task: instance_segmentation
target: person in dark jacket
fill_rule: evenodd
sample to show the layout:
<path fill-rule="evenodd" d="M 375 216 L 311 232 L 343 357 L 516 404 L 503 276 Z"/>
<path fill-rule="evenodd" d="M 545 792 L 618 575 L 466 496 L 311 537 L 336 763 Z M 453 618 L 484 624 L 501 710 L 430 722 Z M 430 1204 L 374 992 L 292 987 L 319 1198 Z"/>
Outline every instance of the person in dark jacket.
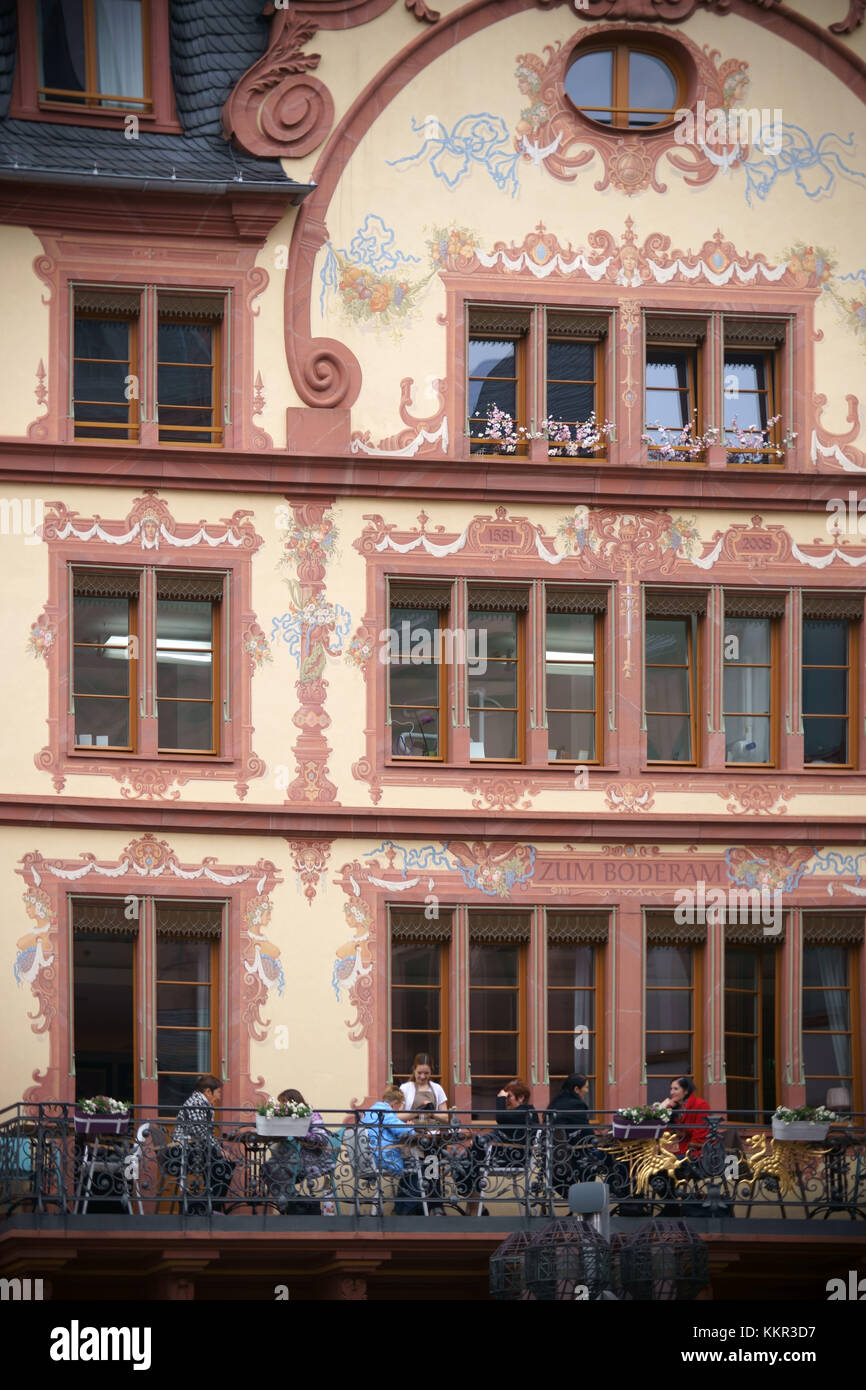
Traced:
<path fill-rule="evenodd" d="M 573 1073 L 563 1080 L 560 1090 L 552 1100 L 547 1112 L 550 1126 L 566 1131 L 567 1143 L 574 1145 L 592 1138 L 594 1134 L 588 1119 L 589 1109 L 586 1097 L 589 1091 L 589 1081 L 583 1074 Z"/>
<path fill-rule="evenodd" d="M 586 1157 L 586 1149 L 596 1138 L 588 1119 L 589 1109 L 586 1097 L 589 1091 L 589 1081 L 583 1074 L 573 1073 L 564 1079 L 560 1090 L 552 1100 L 547 1112 L 550 1135 L 550 1167 L 553 1184 L 559 1196 L 566 1198 L 571 1184 L 582 1180 Z"/>
<path fill-rule="evenodd" d="M 486 1136 L 473 1136 L 470 1147 L 461 1158 L 452 1158 L 452 1168 L 459 1192 L 464 1196 L 468 1195 L 467 1212 L 471 1211 L 474 1203 L 480 1208 L 480 1170 L 483 1166 L 492 1170 L 519 1167 L 527 1161 L 529 1151 L 540 1122 L 537 1112 L 531 1104 L 531 1091 L 526 1082 L 519 1078 L 513 1078 L 496 1096 L 496 1125 Z M 488 1214 L 486 1207 L 479 1214 Z"/>

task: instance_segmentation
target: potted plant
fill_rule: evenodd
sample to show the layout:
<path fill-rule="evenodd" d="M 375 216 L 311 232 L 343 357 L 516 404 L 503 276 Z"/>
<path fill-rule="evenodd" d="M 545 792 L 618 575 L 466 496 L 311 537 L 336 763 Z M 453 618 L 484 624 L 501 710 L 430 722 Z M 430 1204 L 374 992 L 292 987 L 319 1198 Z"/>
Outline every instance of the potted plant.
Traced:
<path fill-rule="evenodd" d="M 129 1125 L 129 1104 L 103 1095 L 76 1101 L 74 1120 L 75 1133 L 88 1134 L 122 1134 Z"/>
<path fill-rule="evenodd" d="M 615 1114 L 612 1121 L 612 1137 L 623 1140 L 659 1138 L 665 1130 L 671 1127 L 669 1109 L 660 1102 L 644 1106 L 621 1107 Z"/>
<path fill-rule="evenodd" d="M 308 1105 L 298 1102 L 283 1102 L 270 1098 L 267 1102 L 258 1107 L 256 1117 L 256 1130 L 259 1135 L 273 1137 L 302 1137 L 308 1133 L 311 1122 L 312 1110 Z"/>
<path fill-rule="evenodd" d="M 806 1106 L 794 1109 L 778 1106 L 772 1117 L 772 1131 L 774 1140 L 787 1141 L 823 1141 L 826 1137 L 830 1123 L 838 1119 L 837 1114 L 823 1106 L 812 1107 Z"/>

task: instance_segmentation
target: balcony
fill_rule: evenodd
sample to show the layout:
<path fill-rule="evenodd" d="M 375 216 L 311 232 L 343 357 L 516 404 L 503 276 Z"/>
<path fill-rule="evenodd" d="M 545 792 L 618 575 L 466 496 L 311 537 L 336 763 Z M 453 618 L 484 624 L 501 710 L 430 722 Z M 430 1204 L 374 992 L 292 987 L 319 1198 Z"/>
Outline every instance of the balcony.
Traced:
<path fill-rule="evenodd" d="M 173 1138 L 173 1117 L 135 1107 L 123 1119 L 84 1124 L 70 1103 L 10 1106 L 0 1113 L 0 1213 L 38 1224 L 79 1225 L 95 1218 L 116 1223 L 224 1224 L 229 1219 L 272 1229 L 287 1221 L 361 1229 L 373 1222 L 395 1228 L 401 1218 L 458 1218 L 474 1222 L 488 1216 L 509 1226 L 568 1212 L 568 1187 L 575 1182 L 607 1182 L 613 1220 L 672 1216 L 724 1223 L 774 1220 L 852 1223 L 866 1220 L 866 1133 L 861 1115 L 833 1125 L 822 1141 L 775 1141 L 769 1128 L 742 1121 L 735 1113 L 709 1115 L 705 1141 L 686 1151 L 681 1131 L 648 1137 L 638 1131 L 613 1131 L 611 1113 L 595 1113 L 591 1129 L 568 1132 L 543 1115 L 538 1128 L 493 1132 L 495 1118 L 453 1111 L 408 1131 L 404 1142 L 394 1145 L 385 1110 L 363 1122 L 362 1112 L 325 1112 L 307 1136 L 261 1135 L 250 1111 L 220 1111 L 212 1136 Z"/>

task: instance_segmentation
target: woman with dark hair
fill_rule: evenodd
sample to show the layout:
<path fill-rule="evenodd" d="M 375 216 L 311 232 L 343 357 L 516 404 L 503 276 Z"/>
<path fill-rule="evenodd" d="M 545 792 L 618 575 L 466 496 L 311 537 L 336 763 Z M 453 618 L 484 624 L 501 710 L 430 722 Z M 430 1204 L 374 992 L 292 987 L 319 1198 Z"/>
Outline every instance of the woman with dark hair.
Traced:
<path fill-rule="evenodd" d="M 208 1204 L 200 1189 L 208 1186 L 210 1190 L 210 1209 L 218 1214 L 224 1214 L 224 1202 L 237 1161 L 230 1159 L 220 1147 L 214 1135 L 215 1110 L 222 1102 L 222 1081 L 210 1073 L 197 1078 L 194 1090 L 179 1108 L 172 1136 L 172 1147 L 177 1144 L 187 1145 L 187 1152 L 181 1166 L 187 1173 L 187 1198 L 192 1191 L 197 1199 L 188 1203 L 187 1210 L 192 1215 L 207 1214 Z"/>
<path fill-rule="evenodd" d="M 328 1132 L 320 1114 L 313 1110 L 309 1129 L 306 1135 L 297 1139 L 284 1139 L 271 1147 L 271 1157 L 263 1166 L 263 1173 L 270 1192 L 277 1199 L 280 1210 L 291 1215 L 320 1215 L 320 1201 L 311 1199 L 309 1189 L 316 1180 L 331 1173 L 336 1165 L 336 1155 L 332 1148 Z M 293 1087 L 281 1091 L 277 1099 L 281 1102 L 308 1105 L 301 1092 Z M 299 1185 L 307 1190 L 307 1197 L 299 1197 L 297 1193 Z"/>
<path fill-rule="evenodd" d="M 670 1109 L 671 1126 L 678 1134 L 680 1140 L 677 1151 L 682 1158 L 699 1155 L 709 1133 L 706 1118 L 709 1112 L 709 1103 L 697 1095 L 694 1080 L 684 1076 L 671 1081 L 669 1097 L 661 1103 Z"/>
<path fill-rule="evenodd" d="M 589 1081 L 583 1074 L 573 1073 L 563 1080 L 560 1090 L 552 1100 L 547 1111 L 550 1143 L 551 1172 L 556 1192 L 565 1199 L 571 1184 L 582 1180 L 587 1158 L 587 1147 L 596 1137 L 589 1123 L 587 1098 L 589 1091 Z"/>
<path fill-rule="evenodd" d="M 567 1143 L 578 1144 L 594 1136 L 588 1119 L 589 1107 L 586 1099 L 589 1091 L 589 1081 L 583 1074 L 573 1073 L 564 1079 L 558 1092 L 551 1102 L 547 1112 L 551 1124 L 557 1128 L 566 1130 Z"/>

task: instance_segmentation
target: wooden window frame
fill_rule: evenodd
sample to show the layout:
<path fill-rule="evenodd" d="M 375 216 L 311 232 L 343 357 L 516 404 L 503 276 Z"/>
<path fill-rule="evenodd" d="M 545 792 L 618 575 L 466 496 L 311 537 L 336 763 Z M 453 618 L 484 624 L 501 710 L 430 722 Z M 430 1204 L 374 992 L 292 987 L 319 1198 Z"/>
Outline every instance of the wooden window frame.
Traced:
<path fill-rule="evenodd" d="M 144 97 L 139 100 L 144 104 L 121 107 L 108 107 L 87 103 L 41 100 L 39 83 L 40 43 L 37 10 L 33 0 L 17 0 L 17 51 L 11 104 L 9 114 L 11 118 L 81 126 L 124 127 L 127 117 L 135 114 L 141 126 L 153 132 L 183 134 L 178 116 L 171 72 L 171 49 L 169 8 L 167 4 L 142 0 L 142 40 Z M 111 99 L 112 94 L 91 93 L 92 101 Z"/>
<path fill-rule="evenodd" d="M 755 1114 L 766 1118 L 757 1122 L 768 1123 L 770 1113 L 775 1109 L 780 1092 L 778 1070 L 782 1053 L 781 1023 L 782 1019 L 781 967 L 782 952 L 769 946 L 743 941 L 729 942 L 725 940 L 725 969 L 728 949 L 749 950 L 756 956 L 758 967 L 757 1013 L 758 1034 L 731 1033 L 732 1036 L 755 1036 L 758 1073 L 756 1078 L 758 1103 Z M 765 1093 L 764 1078 L 764 1055 L 768 1046 L 763 1020 L 763 967 L 764 953 L 772 950 L 773 979 L 774 1023 L 772 1045 L 772 1055 L 776 1062 L 776 1095 L 768 1101 Z M 729 1033 L 724 1021 L 725 998 L 729 988 L 723 971 L 722 991 L 723 995 L 723 1054 L 726 1083 L 731 1079 L 728 1073 L 726 1040 Z M 749 1123 L 740 1117 L 738 1123 Z M 747 991 L 733 990 L 739 994 Z"/>
<path fill-rule="evenodd" d="M 73 348 L 71 372 L 72 426 L 74 439 L 91 444 L 96 443 L 141 442 L 140 394 L 132 394 L 127 401 L 128 417 L 126 425 L 103 422 L 79 421 L 75 419 L 75 408 L 79 401 L 75 385 L 76 364 L 80 361 L 110 362 L 116 359 L 79 358 Z M 129 327 L 129 347 L 128 370 L 124 377 L 141 379 L 139 337 L 140 315 L 128 310 L 122 311 L 76 310 L 73 302 L 73 330 L 79 321 L 112 319 L 128 321 Z M 106 434 L 91 436 L 79 432 L 79 425 L 88 429 L 104 429 Z M 126 441 L 115 432 L 109 437 L 108 431 L 118 431 L 126 429 Z M 103 401 L 92 404 L 109 404 Z"/>
<path fill-rule="evenodd" d="M 801 718 L 804 725 L 804 741 L 805 739 L 805 719 L 845 719 L 848 726 L 848 761 L 833 764 L 805 761 L 805 740 L 803 745 L 804 768 L 818 767 L 822 768 L 857 769 L 859 757 L 859 720 L 856 716 L 858 708 L 859 655 L 860 645 L 859 622 L 850 618 L 841 616 L 829 621 L 841 621 L 846 623 L 848 634 L 848 671 L 847 694 L 848 713 L 844 716 L 836 715 L 810 715 L 805 712 L 805 688 L 803 692 Z M 801 674 L 807 670 L 842 670 L 842 667 L 806 666 L 802 659 L 804 648 L 802 643 L 801 648 Z M 825 620 L 804 615 L 802 619 L 803 630 L 806 622 Z M 801 642 L 803 634 L 801 629 Z"/>
<path fill-rule="evenodd" d="M 528 961 L 530 942 L 519 940 L 502 942 L 493 940 L 472 941 L 470 928 L 469 951 L 467 956 L 468 1000 L 466 1047 L 473 1087 L 476 1081 L 492 1079 L 490 1073 L 476 1073 L 472 1064 L 472 1038 L 477 1034 L 485 1036 L 517 1036 L 518 1067 L 513 1078 L 528 1079 L 528 1019 L 529 1015 L 527 987 Z M 518 949 L 518 982 L 516 987 L 518 998 L 518 1025 L 516 1030 L 494 1029 L 473 1029 L 471 1025 L 471 997 L 473 988 L 514 992 L 514 986 L 473 986 L 470 965 L 472 945 L 496 950 L 503 945 L 514 946 Z M 473 1102 L 470 1109 L 478 1109 Z"/>
<path fill-rule="evenodd" d="M 434 763 L 445 764 L 448 760 L 449 692 L 448 663 L 442 660 L 436 663 L 434 658 L 433 665 L 438 664 L 439 672 L 438 684 L 439 752 L 436 756 L 393 753 L 393 741 L 389 750 L 390 759 L 393 763 L 424 765 Z M 391 660 L 387 666 L 386 687 L 387 729 L 392 729 L 394 709 L 414 708 L 401 705 L 395 706 L 391 699 L 390 673 L 393 666 L 405 663 Z M 439 608 L 438 632 L 442 632 L 447 628 L 451 609 Z M 388 616 L 390 629 L 395 630 L 394 615 L 409 609 L 396 607 L 391 603 Z M 429 708 L 425 706 L 414 706 L 415 708 Z"/>
<path fill-rule="evenodd" d="M 862 1109 L 861 1103 L 862 1085 L 860 1071 L 861 1005 L 859 988 L 860 972 L 860 954 L 864 947 L 850 942 L 837 942 L 827 941 L 826 946 L 830 948 L 836 947 L 847 951 L 848 975 L 848 985 L 841 987 L 849 994 L 849 1028 L 845 1034 L 849 1039 L 851 1066 L 851 1102 L 852 1112 L 856 1113 Z M 806 986 L 800 981 L 801 1036 L 804 1040 L 806 1036 L 831 1036 L 838 1030 L 822 1029 L 805 1029 L 802 1025 L 802 1020 L 805 1016 L 805 1003 L 803 997 L 807 991 L 824 990 L 825 986 Z M 806 1071 L 805 1046 L 803 1042 L 802 1061 L 804 1081 L 825 1079 L 830 1083 L 843 1084 L 838 1078 L 815 1075 L 809 1076 Z M 823 949 L 820 942 L 810 940 L 803 943 L 803 949 Z"/>
<path fill-rule="evenodd" d="M 139 723 L 138 719 L 140 678 L 140 636 L 142 611 L 141 574 L 139 570 L 139 595 L 126 595 L 129 607 L 127 661 L 129 676 L 129 685 L 127 699 L 129 709 L 128 722 L 130 741 L 127 745 L 99 746 L 97 756 L 107 753 L 123 753 L 135 755 L 139 740 Z M 84 596 L 72 593 L 73 612 L 70 616 L 71 630 L 70 639 L 72 662 L 69 672 L 69 685 L 73 710 L 70 716 L 70 747 L 73 752 L 93 756 L 95 745 L 79 744 L 76 740 L 74 702 L 77 694 L 80 699 L 120 699 L 124 697 L 75 692 L 75 652 L 79 646 L 89 646 L 93 644 L 76 644 L 74 637 L 75 616 L 74 611 L 75 598 Z M 83 570 L 83 565 L 74 569 Z"/>
<path fill-rule="evenodd" d="M 647 956 L 646 973 L 648 980 L 649 952 L 655 948 L 687 949 L 692 952 L 692 986 L 657 986 L 645 985 L 647 1000 L 647 1014 L 643 1021 L 643 1044 L 647 1083 L 659 1079 L 660 1073 L 649 1073 L 649 1052 L 648 1041 L 650 1034 L 673 1035 L 688 1035 L 691 1039 L 691 1065 L 688 1070 L 663 1076 L 668 1083 L 679 1075 L 688 1075 L 695 1081 L 696 1091 L 700 1092 L 700 1071 L 704 1055 L 703 1032 L 704 980 L 704 959 L 705 943 L 646 941 Z M 688 989 L 692 995 L 692 1026 L 691 1030 L 647 1029 L 649 992 L 685 993 Z"/>
<path fill-rule="evenodd" d="M 781 345 L 757 341 L 753 343 L 728 345 L 723 339 L 722 352 L 722 389 L 728 374 L 728 355 L 738 350 L 745 354 L 763 356 L 765 361 L 765 378 L 767 382 L 767 420 L 781 413 L 781 389 L 782 349 Z M 782 470 L 785 466 L 785 459 L 779 419 L 767 429 L 769 445 L 764 450 L 732 448 L 728 445 L 726 428 L 724 422 L 724 395 L 720 417 L 721 427 L 721 442 L 726 451 L 726 464 L 727 468 L 760 469 L 774 468 Z M 731 463 L 731 456 L 744 452 L 767 454 L 767 462 Z M 775 457 L 775 449 L 783 449 L 782 458 Z"/>
<path fill-rule="evenodd" d="M 770 737 L 769 744 L 770 762 L 733 762 L 726 759 L 725 766 L 732 768 L 777 768 L 779 764 L 780 679 L 781 619 L 755 614 L 756 619 L 768 622 L 770 626 L 770 661 L 769 668 L 748 663 L 730 663 L 734 669 L 770 669 L 770 709 L 769 713 Z M 725 706 L 724 692 L 725 686 L 724 676 L 729 663 L 724 654 L 725 632 L 722 631 L 722 673 L 721 692 L 723 721 L 729 715 L 735 718 L 745 718 L 749 715 L 727 710 Z M 725 615 L 725 623 L 739 620 Z M 757 718 L 766 717 L 751 715 Z"/>
<path fill-rule="evenodd" d="M 702 436 L 704 429 L 703 374 L 704 370 L 703 347 L 702 342 L 665 341 L 649 338 L 645 344 L 643 363 L 643 405 L 644 435 L 653 427 L 647 416 L 647 391 L 654 388 L 647 388 L 648 353 L 669 350 L 673 353 L 685 352 L 690 354 L 688 361 L 688 402 L 692 409 L 688 413 L 689 420 L 694 426 L 695 436 Z M 706 463 L 706 449 L 699 458 L 677 457 L 673 459 L 652 458 L 653 450 L 659 448 L 650 441 L 647 446 L 649 461 L 654 464 L 660 463 L 666 466 L 699 466 Z M 684 450 L 687 446 L 672 446 Z"/>
<path fill-rule="evenodd" d="M 677 112 L 688 106 L 688 75 L 682 58 L 672 47 L 654 42 L 651 37 L 643 34 L 636 38 L 612 36 L 608 33 L 575 49 L 567 70 L 581 58 L 595 52 L 612 52 L 612 107 L 597 105 L 582 108 L 565 91 L 565 96 L 574 110 L 595 128 L 632 135 L 644 132 L 654 134 L 671 126 L 675 122 Z M 676 83 L 676 105 L 671 109 L 630 107 L 628 94 L 630 58 L 632 54 L 643 54 L 658 59 L 671 71 Z M 630 112 L 642 112 L 649 114 L 659 114 L 662 119 L 652 124 L 631 125 L 628 118 Z M 601 121 L 587 112 L 600 110 L 612 113 L 610 122 Z"/>
<path fill-rule="evenodd" d="M 517 620 L 517 646 L 516 655 L 517 677 L 516 681 L 517 693 L 516 725 L 517 739 L 517 756 L 513 758 L 470 758 L 470 763 L 474 766 L 494 764 L 506 766 L 519 766 L 525 764 L 526 744 L 526 692 L 527 670 L 525 645 L 526 641 L 526 613 L 518 609 L 502 609 L 503 612 L 513 613 Z M 488 707 L 473 706 L 470 702 L 469 680 L 467 675 L 467 717 L 471 722 L 472 713 Z M 470 603 L 467 607 L 467 629 L 470 625 L 470 614 L 474 612 L 485 611 L 482 605 L 474 608 Z M 495 661 L 510 662 L 512 658 L 494 658 L 487 656 L 488 664 Z M 515 712 L 509 709 L 508 713 Z"/>
<path fill-rule="evenodd" d="M 225 433 L 223 421 L 223 385 L 224 373 L 222 319 L 202 319 L 192 314 L 165 320 L 158 310 L 158 293 L 156 337 L 153 349 L 154 409 L 157 423 L 157 440 L 160 447 L 175 447 L 205 449 L 223 448 Z M 165 322 L 180 325 L 209 328 L 213 331 L 211 374 L 212 389 L 210 410 L 213 423 L 209 426 L 162 425 L 159 421 L 159 372 L 161 366 L 191 366 L 199 368 L 208 364 L 179 364 L 161 362 L 159 354 L 159 330 Z M 211 437 L 208 441 L 162 438 L 164 433 L 209 433 Z M 170 405 L 162 403 L 165 410 L 202 410 L 208 407 Z"/>
<path fill-rule="evenodd" d="M 592 1072 L 586 1069 L 581 1072 L 590 1080 L 594 1107 L 599 1107 L 599 1088 L 603 1083 L 603 1036 L 605 987 L 604 956 L 604 943 L 597 941 L 562 942 L 548 937 L 545 942 L 545 949 L 549 953 L 551 946 L 572 946 L 578 949 L 591 949 L 593 953 L 593 983 L 589 990 L 581 988 L 580 993 L 592 992 L 594 1004 L 593 1012 L 594 1028 L 587 1030 L 594 1041 L 594 1068 Z M 551 1048 L 550 1039 L 554 1036 L 570 1036 L 567 1030 L 551 1029 L 549 1022 L 549 998 L 552 991 L 576 993 L 574 987 L 553 986 L 548 983 L 547 1027 L 545 1034 L 545 1074 L 550 1084 L 559 1077 L 559 1073 L 552 1073 L 550 1067 Z"/>
<path fill-rule="evenodd" d="M 572 379 L 551 377 L 548 366 L 549 356 L 548 348 L 551 342 L 578 343 L 589 345 L 593 350 L 593 362 L 594 376 L 593 380 L 594 398 L 592 409 L 597 423 L 604 423 L 607 385 L 606 376 L 606 354 L 604 350 L 605 337 L 577 334 L 570 336 L 554 329 L 549 329 L 545 341 L 545 368 L 543 384 L 545 417 L 549 418 L 548 397 L 549 388 L 552 381 L 561 384 L 588 384 Z M 606 447 L 601 456 L 595 451 L 583 450 L 573 457 L 584 457 L 604 461 Z M 574 424 L 584 424 L 584 421 L 565 423 Z"/>
<path fill-rule="evenodd" d="M 439 1038 L 438 1070 L 433 1076 L 448 1094 L 448 1079 L 450 1075 L 450 1031 L 451 1023 L 449 1007 L 451 988 L 451 939 L 444 939 L 433 941 L 421 937 L 401 936 L 395 939 L 392 935 L 389 948 L 392 953 L 395 941 L 401 944 L 413 944 L 436 947 L 439 953 L 440 977 L 438 986 L 426 985 L 413 986 L 395 985 L 392 975 L 389 986 L 391 993 L 391 1014 L 389 1044 L 389 1074 L 394 1083 L 399 1085 L 404 1074 L 393 1070 L 394 1047 L 393 1040 L 396 1035 L 421 1030 L 395 1029 L 393 1022 L 393 998 L 395 989 L 439 991 Z M 411 1079 L 411 1073 L 406 1075 L 405 1079 Z"/>
<path fill-rule="evenodd" d="M 224 899 L 181 899 L 168 895 L 148 895 L 138 901 L 139 915 L 135 922 L 137 930 L 131 933 L 133 941 L 133 1104 L 139 1105 L 143 1081 L 155 1087 L 158 1096 L 160 1070 L 158 1064 L 158 1022 L 157 991 L 159 982 L 157 955 L 159 934 L 156 923 L 156 907 L 161 902 L 188 901 L 199 907 L 209 902 L 217 903 L 224 908 Z M 195 1077 L 208 1072 L 220 1076 L 221 1008 L 221 952 L 228 947 L 224 929 L 222 937 L 210 939 L 210 975 L 208 983 L 211 989 L 210 1062 L 208 1068 L 189 1073 L 166 1073 Z M 66 898 L 70 943 L 75 939 L 75 902 L 83 897 L 115 904 L 125 912 L 126 897 L 110 893 L 92 894 L 69 893 Z M 141 962 L 142 940 L 146 935 L 145 950 L 154 991 L 149 1009 L 143 1012 L 146 994 L 150 997 L 150 990 L 142 987 Z M 75 1018 L 74 1011 L 69 1028 L 70 1068 L 75 1055 Z M 150 1041 L 150 1054 L 153 1059 L 153 1077 L 143 1075 L 144 1060 L 147 1054 L 146 1040 Z M 69 961 L 70 999 L 74 999 L 74 950 Z"/>
<path fill-rule="evenodd" d="M 694 614 L 694 623 L 689 615 L 678 614 L 657 618 L 647 613 L 644 633 L 645 649 L 643 655 L 645 670 L 649 669 L 646 650 L 646 625 L 653 621 L 681 621 L 686 623 L 687 642 L 689 662 L 688 669 L 691 678 L 689 683 L 691 740 L 692 756 L 690 760 L 650 759 L 647 752 L 647 765 L 662 767 L 698 767 L 701 763 L 699 700 L 701 685 L 701 648 L 703 625 L 699 614 Z M 665 711 L 652 711 L 646 706 L 645 717 L 658 715 L 683 718 L 682 714 Z M 672 667 L 661 666 L 657 669 L 683 669 L 679 666 Z M 657 663 L 652 663 L 653 668 L 657 668 Z"/>
<path fill-rule="evenodd" d="M 548 766 L 554 767 L 565 766 L 595 766 L 604 764 L 604 723 L 603 719 L 604 665 L 604 613 L 594 613 L 590 615 L 593 619 L 594 657 L 593 661 L 595 705 L 594 711 L 595 743 L 594 757 L 583 760 L 569 758 L 551 760 L 548 756 Z M 545 719 L 549 728 L 549 719 L 551 708 L 547 695 L 547 622 L 550 610 L 545 606 L 543 639 L 544 649 L 545 677 Z M 589 713 L 589 711 L 564 711 L 554 708 L 553 713 Z"/>
<path fill-rule="evenodd" d="M 481 330 L 473 331 L 471 327 L 471 307 L 467 306 L 468 323 L 467 346 L 474 341 L 512 341 L 515 345 L 515 378 L 478 377 L 470 375 L 468 356 L 466 368 L 466 417 L 469 428 L 467 436 L 470 455 L 474 457 L 518 458 L 528 456 L 529 446 L 525 436 L 519 440 L 513 453 L 497 452 L 497 442 L 483 435 L 476 436 L 471 433 L 472 420 L 481 417 L 470 417 L 468 412 L 470 383 L 474 381 L 515 381 L 516 416 L 514 420 L 515 428 L 526 425 L 528 418 L 528 343 L 531 333 L 531 324 L 523 332 L 509 331 L 491 331 L 485 335 Z"/>
<path fill-rule="evenodd" d="M 137 639 L 130 650 L 140 655 L 130 657 L 130 686 L 129 690 L 131 746 L 102 748 L 76 743 L 74 704 L 67 716 L 69 723 L 69 750 L 72 758 L 109 755 L 146 756 L 162 761 L 177 758 L 207 762 L 224 759 L 227 755 L 222 751 L 222 688 L 226 655 L 222 651 L 224 627 L 224 605 L 229 601 L 223 570 L 214 571 L 223 579 L 221 595 L 210 600 L 212 608 L 212 749 L 206 750 L 161 748 L 158 744 L 158 716 L 153 722 L 153 747 L 140 747 L 143 724 L 138 711 L 144 712 L 145 687 L 151 671 L 150 683 L 155 711 L 157 706 L 156 683 L 157 652 L 156 643 L 156 620 L 159 598 L 154 592 L 152 603 L 143 583 L 143 570 L 131 565 L 127 571 L 139 579 L 139 595 L 129 600 L 133 606 L 130 617 L 131 637 Z M 73 582 L 76 573 L 88 571 L 101 566 L 73 563 Z M 188 571 L 167 568 L 160 573 L 186 575 Z M 69 681 L 74 703 L 73 672 L 67 665 Z M 150 632 L 152 649 L 145 650 L 145 636 Z M 68 616 L 74 633 L 74 612 Z M 71 649 L 74 653 L 74 643 L 70 634 Z"/>
<path fill-rule="evenodd" d="M 169 703 L 210 703 L 212 707 L 211 716 L 211 748 L 207 750 L 165 748 L 157 745 L 158 756 L 218 757 L 220 753 L 219 719 L 220 692 L 222 687 L 222 606 L 225 601 L 225 585 L 221 598 L 199 600 L 210 604 L 211 610 L 211 683 L 212 695 L 210 701 L 198 700 L 186 700 L 181 697 L 161 697 L 155 694 L 157 710 L 161 699 Z M 161 597 L 157 594 L 155 598 L 155 611 L 153 617 L 154 643 L 156 641 L 156 625 Z M 158 672 L 158 648 L 155 648 L 154 656 L 155 672 L 155 691 Z M 158 734 L 158 721 L 157 717 L 157 738 Z"/>
<path fill-rule="evenodd" d="M 220 982 L 219 968 L 221 941 L 210 939 L 209 964 L 209 981 L 161 981 L 158 972 L 158 947 L 160 934 L 156 926 L 156 914 L 154 910 L 151 948 L 153 952 L 154 989 L 152 1029 L 153 1041 L 154 1070 L 156 1076 L 157 1096 L 161 1075 L 194 1078 L 208 1074 L 219 1076 Z M 158 992 L 160 983 L 209 984 L 211 1006 L 210 1010 L 211 1022 L 209 1028 L 187 1027 L 162 1025 L 168 1031 L 206 1031 L 210 1033 L 210 1059 L 207 1067 L 190 1072 L 163 1071 L 159 1065 L 159 1033 Z M 188 939 L 209 940 L 205 937 L 196 937 L 192 933 Z"/>

